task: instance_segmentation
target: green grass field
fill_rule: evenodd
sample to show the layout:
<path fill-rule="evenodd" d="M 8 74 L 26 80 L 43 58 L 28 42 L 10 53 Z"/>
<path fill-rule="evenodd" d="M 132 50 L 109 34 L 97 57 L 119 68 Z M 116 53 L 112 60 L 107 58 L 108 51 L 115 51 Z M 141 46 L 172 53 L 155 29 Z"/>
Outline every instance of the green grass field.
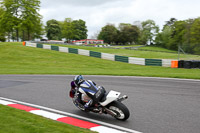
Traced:
<path fill-rule="evenodd" d="M 0 105 L 0 133 L 92 133 L 92 131 L 76 127 L 59 122 L 55 121 L 39 116 L 35 115 L 25 111 L 19 110 L 11 107 L 3 106 L 5 105 Z"/>
<path fill-rule="evenodd" d="M 200 79 L 200 69 L 177 69 L 160 67 L 152 66 L 146 66 L 136 65 L 125 63 L 99 59 L 99 58 L 90 57 L 74 54 L 48 50 L 36 48 L 22 46 L 22 43 L 0 43 L 0 74 L 67 74 L 74 75 L 78 74 L 87 75 L 110 75 L 133 76 L 137 76 L 160 77 L 182 78 L 195 79 Z"/>

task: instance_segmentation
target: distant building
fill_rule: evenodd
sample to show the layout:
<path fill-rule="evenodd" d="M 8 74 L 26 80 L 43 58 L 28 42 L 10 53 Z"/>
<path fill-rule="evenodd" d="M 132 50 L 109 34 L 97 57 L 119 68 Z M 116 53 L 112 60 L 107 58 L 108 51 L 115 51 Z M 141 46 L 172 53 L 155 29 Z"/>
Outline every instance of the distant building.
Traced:
<path fill-rule="evenodd" d="M 82 39 L 84 40 L 80 40 L 72 41 L 72 43 L 79 45 L 86 44 L 84 45 L 91 44 L 104 44 L 104 40 L 88 39 Z"/>

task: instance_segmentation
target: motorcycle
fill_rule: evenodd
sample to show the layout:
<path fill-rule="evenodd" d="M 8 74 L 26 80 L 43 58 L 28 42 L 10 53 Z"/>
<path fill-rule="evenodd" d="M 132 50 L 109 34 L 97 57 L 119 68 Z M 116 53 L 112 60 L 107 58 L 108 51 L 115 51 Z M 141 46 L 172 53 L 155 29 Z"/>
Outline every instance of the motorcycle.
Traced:
<path fill-rule="evenodd" d="M 81 100 L 81 102 L 79 102 L 76 100 L 78 96 L 79 92 L 76 90 L 74 97 L 72 99 L 73 102 L 76 107 L 85 112 L 90 112 L 90 111 L 95 113 L 104 114 L 108 114 L 112 116 L 118 120 L 120 120 L 124 121 L 128 119 L 130 115 L 130 113 L 128 109 L 122 102 L 123 101 L 129 97 L 125 95 L 121 97 L 120 96 L 121 93 L 116 91 L 111 90 L 107 94 L 106 91 L 103 87 L 99 86 L 100 89 L 96 92 L 95 97 L 98 98 L 98 103 L 93 106 L 92 106 L 90 110 L 86 110 L 84 106 L 84 104 L 90 100 L 92 98 L 90 98 L 86 95 L 82 95 Z"/>

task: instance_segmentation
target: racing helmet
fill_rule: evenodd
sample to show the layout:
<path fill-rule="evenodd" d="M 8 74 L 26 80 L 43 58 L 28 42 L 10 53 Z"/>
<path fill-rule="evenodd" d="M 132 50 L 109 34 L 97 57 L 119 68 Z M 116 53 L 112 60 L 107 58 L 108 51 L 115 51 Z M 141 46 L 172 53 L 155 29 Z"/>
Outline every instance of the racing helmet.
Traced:
<path fill-rule="evenodd" d="M 74 82 L 76 86 L 79 86 L 83 81 L 84 80 L 82 75 L 77 75 L 76 77 L 75 75 Z"/>

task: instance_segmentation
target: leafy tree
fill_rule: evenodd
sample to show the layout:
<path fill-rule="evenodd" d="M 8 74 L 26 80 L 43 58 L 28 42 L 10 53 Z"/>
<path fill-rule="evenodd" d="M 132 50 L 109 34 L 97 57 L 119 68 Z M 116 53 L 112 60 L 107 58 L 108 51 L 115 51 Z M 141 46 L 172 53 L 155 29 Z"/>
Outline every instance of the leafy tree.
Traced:
<path fill-rule="evenodd" d="M 46 25 L 47 38 L 50 40 L 61 40 L 61 28 L 59 22 L 57 20 L 51 19 L 53 20 L 50 20 L 46 22 L 47 26 Z"/>
<path fill-rule="evenodd" d="M 113 25 L 112 24 L 108 24 L 102 28 L 102 29 L 98 36 L 98 40 L 99 39 L 105 40 L 103 41 L 110 44 L 114 43 L 117 44 L 123 44 L 123 45 L 127 43 L 131 44 L 134 43 L 134 44 L 138 43 L 138 39 L 140 34 L 140 30 L 137 26 L 126 23 L 120 23 L 118 29 Z"/>
<path fill-rule="evenodd" d="M 177 20 L 176 18 L 175 18 L 170 18 L 170 20 L 168 21 L 166 21 L 166 23 L 163 28 L 164 30 L 165 26 L 167 26 L 171 27 Z"/>
<path fill-rule="evenodd" d="M 128 41 L 129 43 L 129 41 L 128 37 L 129 39 L 128 33 L 129 35 L 128 30 L 130 26 L 131 28 L 131 24 L 127 23 L 120 23 L 118 27 L 117 36 L 118 37 L 114 39 L 118 41 L 114 41 L 118 44 L 122 44 L 125 45 Z"/>
<path fill-rule="evenodd" d="M 156 45 L 166 48 L 167 48 L 167 44 L 168 45 L 171 38 L 172 30 L 170 26 L 166 25 L 165 27 L 164 25 L 162 32 L 158 33 L 155 40 Z"/>
<path fill-rule="evenodd" d="M 146 44 L 150 43 L 148 44 L 152 44 L 156 35 L 159 31 L 159 27 L 157 26 L 153 20 L 147 20 L 143 22 L 142 23 L 142 29 L 140 41 L 141 43 L 146 45 Z"/>
<path fill-rule="evenodd" d="M 3 0 L 1 3 L 1 7 L 2 7 L 4 11 L 1 17 L 0 22 L 0 28 L 7 34 L 8 38 L 9 41 L 11 37 L 12 38 L 15 38 L 10 36 L 14 35 L 13 34 L 14 30 L 16 30 L 17 38 L 18 41 L 18 33 L 19 33 L 18 31 L 20 22 L 19 13 L 18 14 L 19 10 L 19 7 L 18 0 L 17 1 L 11 0 Z"/>
<path fill-rule="evenodd" d="M 118 31 L 116 27 L 115 26 L 111 24 L 107 24 L 107 25 L 103 27 L 98 36 L 98 39 L 104 40 L 105 43 L 109 43 L 110 44 L 114 42 L 116 42 Z"/>
<path fill-rule="evenodd" d="M 74 29 L 73 33 L 74 35 L 73 39 L 75 40 L 86 39 L 87 37 L 87 32 L 88 30 L 87 29 L 86 22 L 80 19 L 78 20 L 74 20 L 72 23 L 73 26 L 72 26 Z"/>
<path fill-rule="evenodd" d="M 127 27 L 131 27 L 132 25 L 129 23 L 120 23 L 118 27 L 118 28 L 121 32 L 123 29 Z"/>
<path fill-rule="evenodd" d="M 166 48 L 167 48 L 168 45 L 169 47 L 169 42 L 170 42 L 172 35 L 173 37 L 173 32 L 175 28 L 174 25 L 174 23 L 178 20 L 175 18 L 170 18 L 170 20 L 168 21 L 166 21 L 166 23 L 163 27 L 162 31 L 161 32 L 157 34 L 155 41 L 156 45 Z"/>
<path fill-rule="evenodd" d="M 39 10 L 40 5 L 40 1 L 38 0 L 3 0 L 3 3 L 2 1 L 1 6 L 4 10 L 4 12 L 0 21 L 0 28 L 2 28 L 7 34 L 8 38 L 12 38 L 10 36 L 15 40 L 15 35 L 18 42 L 19 40 L 20 31 L 26 31 L 26 32 L 28 36 L 27 40 L 29 40 L 39 36 L 41 33 L 42 28 L 41 17 L 38 12 Z M 15 31 L 15 34 L 12 33 Z M 32 36 L 31 34 L 32 32 Z"/>
<path fill-rule="evenodd" d="M 200 54 L 200 36 L 199 38 L 200 30 L 200 18 L 184 20 L 179 21 L 174 18 L 172 18 L 168 21 L 167 21 L 163 28 L 162 32 L 159 33 L 156 38 L 156 44 L 163 47 L 174 50 L 177 50 L 179 45 L 186 53 L 191 53 Z"/>
<path fill-rule="evenodd" d="M 65 22 L 61 22 L 60 21 L 61 25 L 62 38 L 64 38 L 69 41 L 70 40 L 72 40 L 74 36 L 74 25 L 72 23 L 73 20 L 71 18 L 67 18 L 63 21 Z"/>
<path fill-rule="evenodd" d="M 195 54 L 200 54 L 200 18 L 196 18 L 198 19 L 195 19 L 191 26 L 190 33 L 191 37 L 190 38 L 190 46 Z"/>
<path fill-rule="evenodd" d="M 186 28 L 187 22 L 185 21 L 177 21 L 171 26 L 173 27 L 172 32 L 171 38 L 170 41 L 167 46 L 168 49 L 176 50 L 178 49 L 178 45 L 180 45 L 184 43 L 184 36 L 186 33 Z"/>
<path fill-rule="evenodd" d="M 2 28 L 0 28 L 0 41 L 4 42 L 6 40 L 4 30 L 3 32 Z M 4 12 L 4 11 L 0 6 L 0 21 L 2 18 L 2 16 Z"/>
<path fill-rule="evenodd" d="M 194 24 L 194 19 L 187 19 L 189 20 L 184 20 L 185 24 L 184 28 L 185 32 L 183 35 L 183 39 L 181 43 L 181 44 L 178 45 L 181 46 L 184 51 L 188 53 L 193 53 L 193 48 L 191 46 L 191 31 L 190 33 L 193 22 Z"/>
<path fill-rule="evenodd" d="M 27 35 L 27 39 L 30 40 L 36 38 L 40 38 L 40 37 L 43 33 L 43 25 L 41 21 L 42 17 L 39 13 L 40 3 L 40 1 L 38 0 L 21 0 L 23 6 L 21 8 L 21 25 L 20 25 L 23 32 L 23 40 L 25 40 L 25 38 L 24 34 L 26 33 Z"/>
<path fill-rule="evenodd" d="M 45 29 L 46 29 L 46 31 L 48 39 L 52 40 L 62 40 L 60 39 L 64 38 L 68 41 L 73 40 L 77 40 L 86 39 L 87 37 L 87 31 L 88 31 L 86 26 L 86 22 L 80 19 L 78 20 L 74 20 L 74 22 L 71 18 L 67 18 L 63 21 L 58 21 L 53 19 L 48 21 L 47 21 L 46 25 L 47 25 Z"/>
<path fill-rule="evenodd" d="M 138 27 L 134 25 L 128 24 L 124 25 L 126 24 L 122 24 L 122 26 L 120 23 L 119 27 L 120 31 L 119 31 L 118 35 L 120 39 L 120 42 L 124 44 L 127 43 L 132 44 L 132 43 L 136 44 L 138 42 L 139 34 L 140 36 L 140 31 Z"/>
<path fill-rule="evenodd" d="M 0 33 L 0 42 L 5 42 L 6 40 L 4 33 Z"/>

